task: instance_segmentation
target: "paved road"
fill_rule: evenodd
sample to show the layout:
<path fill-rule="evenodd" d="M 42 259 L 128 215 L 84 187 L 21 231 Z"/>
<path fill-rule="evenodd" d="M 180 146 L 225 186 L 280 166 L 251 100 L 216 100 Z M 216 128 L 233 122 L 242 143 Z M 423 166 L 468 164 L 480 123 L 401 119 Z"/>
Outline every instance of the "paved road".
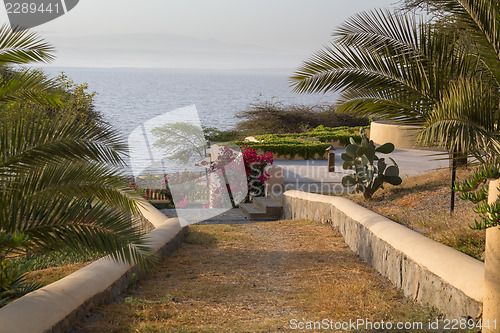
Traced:
<path fill-rule="evenodd" d="M 328 192 L 332 193 L 342 192 L 343 189 L 340 183 L 343 176 L 353 172 L 342 169 L 342 162 L 340 155 L 345 152 L 345 149 L 337 149 L 335 152 L 336 155 L 335 172 L 327 172 L 327 160 L 308 160 L 304 161 L 286 160 L 278 160 L 273 163 L 283 168 L 284 172 L 286 189 L 299 189 L 312 192 Z M 443 160 L 446 156 L 437 151 L 405 149 L 397 149 L 390 155 L 378 154 L 379 157 L 390 156 L 395 160 L 399 167 L 401 177 L 409 177 L 448 167 L 448 160 Z M 390 161 L 386 157 L 386 161 L 389 165 Z"/>

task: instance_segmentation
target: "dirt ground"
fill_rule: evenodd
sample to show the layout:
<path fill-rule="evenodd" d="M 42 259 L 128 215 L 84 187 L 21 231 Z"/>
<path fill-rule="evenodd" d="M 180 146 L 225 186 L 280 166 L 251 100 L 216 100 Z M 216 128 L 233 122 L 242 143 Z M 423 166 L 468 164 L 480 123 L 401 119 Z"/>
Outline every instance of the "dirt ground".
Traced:
<path fill-rule="evenodd" d="M 385 216 L 394 221 L 402 224 L 432 239 L 454 248 L 479 260 L 483 260 L 485 245 L 485 230 L 472 230 L 470 227 L 479 216 L 474 210 L 474 206 L 471 202 L 462 200 L 456 193 L 454 213 L 450 213 L 450 201 L 451 191 L 450 187 L 451 175 L 449 170 L 442 170 L 422 175 L 403 179 L 403 183 L 398 186 L 386 185 L 384 189 L 376 192 L 371 201 L 364 201 L 361 195 L 351 195 L 351 199 L 373 211 Z M 459 169 L 456 178 L 460 180 L 466 179 L 471 175 L 472 169 Z"/>
<path fill-rule="evenodd" d="M 327 320 L 330 327 L 359 319 L 374 322 L 426 322 L 438 316 L 433 309 L 419 305 L 407 299 L 383 277 L 353 254 L 340 236 L 330 226 L 303 220 L 288 220 L 284 221 L 228 225 L 189 225 L 189 233 L 183 246 L 171 256 L 163 259 L 156 272 L 141 280 L 112 303 L 89 315 L 87 320 L 75 328 L 75 332 L 275 332 L 296 331 L 302 324 L 304 328 L 312 327 L 309 332 L 317 331 L 313 322 Z M 345 331 L 340 328 L 328 331 Z M 363 331 L 358 326 L 354 331 Z"/>

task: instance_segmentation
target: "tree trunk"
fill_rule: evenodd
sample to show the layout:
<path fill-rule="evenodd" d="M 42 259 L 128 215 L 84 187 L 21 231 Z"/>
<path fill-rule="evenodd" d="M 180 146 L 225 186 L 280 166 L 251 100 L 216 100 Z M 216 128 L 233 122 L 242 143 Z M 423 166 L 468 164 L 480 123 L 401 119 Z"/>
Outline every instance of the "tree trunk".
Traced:
<path fill-rule="evenodd" d="M 483 307 L 482 324 L 488 326 L 489 324 L 489 328 L 483 326 L 482 332 L 496 332 L 500 331 L 500 228 L 498 227 L 491 227 L 486 230 L 485 263 L 485 273 L 483 291 Z M 500 187 L 500 179 L 492 181 L 491 180 L 489 185 L 488 202 L 490 204 L 500 199 L 500 192 L 497 187 Z"/>

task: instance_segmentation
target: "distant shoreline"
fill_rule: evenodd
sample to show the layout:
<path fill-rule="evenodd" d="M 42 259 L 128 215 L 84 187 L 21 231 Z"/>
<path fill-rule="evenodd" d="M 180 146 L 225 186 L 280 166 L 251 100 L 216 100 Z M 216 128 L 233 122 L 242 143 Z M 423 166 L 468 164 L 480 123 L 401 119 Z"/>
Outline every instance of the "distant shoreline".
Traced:
<path fill-rule="evenodd" d="M 108 70 L 113 71 L 117 70 L 136 71 L 171 71 L 186 72 L 225 73 L 245 73 L 268 74 L 287 74 L 292 75 L 296 68 L 291 68 L 287 67 L 281 68 L 236 68 L 232 69 L 226 68 L 179 68 L 157 67 L 110 67 L 68 66 L 59 66 L 48 64 L 37 64 L 37 66 L 32 66 L 32 68 L 48 69 L 75 70 Z"/>

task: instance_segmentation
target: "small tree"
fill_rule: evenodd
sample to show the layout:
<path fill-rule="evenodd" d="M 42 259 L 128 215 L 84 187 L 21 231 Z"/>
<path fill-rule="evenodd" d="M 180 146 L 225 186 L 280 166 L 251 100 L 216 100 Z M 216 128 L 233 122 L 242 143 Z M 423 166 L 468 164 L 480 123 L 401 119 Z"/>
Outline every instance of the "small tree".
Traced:
<path fill-rule="evenodd" d="M 189 162 L 194 158 L 198 160 L 203 159 L 206 155 L 207 143 L 203 131 L 201 127 L 187 122 L 178 122 L 174 123 L 169 123 L 152 129 L 151 132 L 157 139 L 153 145 L 158 148 L 162 149 L 167 153 L 169 159 L 184 164 Z"/>

